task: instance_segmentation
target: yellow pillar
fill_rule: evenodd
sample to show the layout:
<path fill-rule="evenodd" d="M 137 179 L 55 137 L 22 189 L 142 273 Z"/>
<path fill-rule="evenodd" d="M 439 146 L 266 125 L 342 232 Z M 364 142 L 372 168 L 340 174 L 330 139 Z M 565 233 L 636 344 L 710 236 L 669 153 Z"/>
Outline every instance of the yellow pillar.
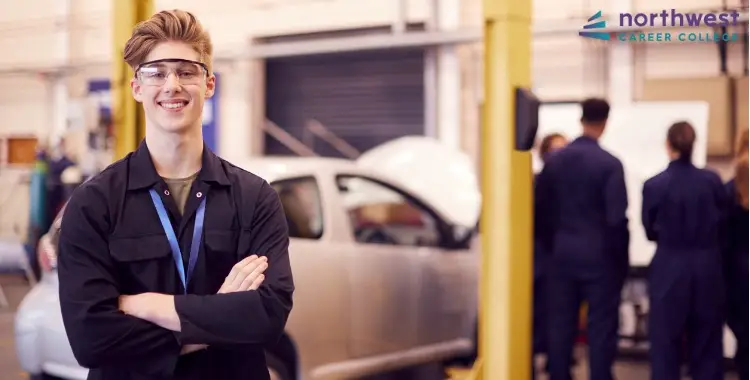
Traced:
<path fill-rule="evenodd" d="M 134 26 L 139 22 L 148 19 L 153 13 L 153 0 L 118 0 L 113 2 L 113 36 L 114 60 L 111 85 L 112 103 L 112 119 L 114 124 L 115 144 L 115 160 L 122 158 L 129 152 L 135 149 L 145 135 L 145 117 L 142 109 L 131 96 L 130 81 L 133 76 L 133 71 L 123 60 L 123 51 L 126 41 L 130 38 Z"/>
<path fill-rule="evenodd" d="M 530 153 L 515 150 L 515 87 L 529 88 L 531 84 L 531 0 L 483 0 L 485 41 L 485 103 L 483 108 L 482 143 L 482 191 L 483 195 L 482 228 L 482 264 L 481 283 L 479 361 L 481 379 L 489 380 L 529 380 L 531 373 L 531 301 L 532 267 L 532 170 Z"/>

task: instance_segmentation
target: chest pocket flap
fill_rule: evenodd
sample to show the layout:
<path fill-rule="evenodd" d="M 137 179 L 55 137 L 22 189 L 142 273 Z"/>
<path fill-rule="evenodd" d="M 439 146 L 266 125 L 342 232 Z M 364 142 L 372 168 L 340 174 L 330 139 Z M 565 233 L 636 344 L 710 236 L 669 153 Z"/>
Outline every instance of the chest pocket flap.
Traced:
<path fill-rule="evenodd" d="M 168 241 L 165 235 L 151 235 L 147 236 L 122 238 L 114 238 L 109 241 L 109 247 L 110 253 L 115 260 L 119 262 L 132 262 L 164 258 L 171 255 L 171 249 Z"/>
<path fill-rule="evenodd" d="M 208 254 L 219 254 L 237 259 L 237 234 L 235 231 L 227 230 L 211 230 L 205 232 L 205 247 Z"/>

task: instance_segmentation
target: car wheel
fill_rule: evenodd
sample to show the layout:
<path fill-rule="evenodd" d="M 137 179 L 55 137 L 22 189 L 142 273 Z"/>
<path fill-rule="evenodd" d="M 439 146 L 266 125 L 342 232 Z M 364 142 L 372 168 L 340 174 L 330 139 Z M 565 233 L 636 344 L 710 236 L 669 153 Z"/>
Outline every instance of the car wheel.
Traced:
<path fill-rule="evenodd" d="M 287 365 L 283 362 L 274 356 L 270 354 L 266 353 L 266 357 L 267 367 L 269 372 L 270 380 L 293 380 L 292 374 L 291 374 Z"/>

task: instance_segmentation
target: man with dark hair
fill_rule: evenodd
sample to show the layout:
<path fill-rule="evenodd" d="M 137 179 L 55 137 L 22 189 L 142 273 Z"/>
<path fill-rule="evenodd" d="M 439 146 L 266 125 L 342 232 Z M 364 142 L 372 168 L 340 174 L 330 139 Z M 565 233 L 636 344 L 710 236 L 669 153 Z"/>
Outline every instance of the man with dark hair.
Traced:
<path fill-rule="evenodd" d="M 595 380 L 611 380 L 613 363 L 617 348 L 618 313 L 622 288 L 629 264 L 628 255 L 629 233 L 626 213 L 627 201 L 623 167 L 619 160 L 600 146 L 598 142 L 605 130 L 610 108 L 605 99 L 588 99 L 581 103 L 583 134 L 547 160 L 543 169 L 537 178 L 536 210 L 538 242 L 552 255 L 549 270 L 549 368 L 551 380 L 571 380 L 570 370 L 573 345 L 577 333 L 580 307 L 585 300 L 588 304 L 587 330 L 590 349 L 590 379 Z"/>
<path fill-rule="evenodd" d="M 603 131 L 605 125 L 608 119 L 610 108 L 609 104 L 606 100 L 594 98 L 584 100 L 581 105 L 582 111 L 582 117 L 581 121 L 585 130 L 587 126 L 592 127 L 597 127 Z"/>

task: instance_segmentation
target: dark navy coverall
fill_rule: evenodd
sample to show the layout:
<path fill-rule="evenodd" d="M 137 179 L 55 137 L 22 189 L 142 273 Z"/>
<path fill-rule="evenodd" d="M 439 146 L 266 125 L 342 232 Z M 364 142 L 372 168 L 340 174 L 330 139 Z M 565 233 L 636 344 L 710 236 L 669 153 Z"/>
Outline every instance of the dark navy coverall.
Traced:
<path fill-rule="evenodd" d="M 548 310 L 547 306 L 548 302 L 547 294 L 548 290 L 547 281 L 548 275 L 547 275 L 550 256 L 549 247 L 545 246 L 543 241 L 539 238 L 540 234 L 537 230 L 539 229 L 541 216 L 536 216 L 534 227 L 534 247 L 533 270 L 533 340 L 532 344 L 533 354 L 547 353 L 548 331 L 547 320 Z M 535 366 L 532 359 L 532 379 L 536 378 Z M 537 193 L 536 180 L 534 186 L 535 198 Z"/>
<path fill-rule="evenodd" d="M 548 269 L 549 325 L 548 359 L 551 380 L 571 380 L 570 372 L 573 346 L 578 329 L 579 311 L 583 300 L 589 304 L 587 333 L 590 347 L 590 379 L 595 380 L 609 380 L 613 378 L 611 368 L 616 354 L 618 321 L 621 291 L 629 265 L 628 254 L 629 234 L 626 215 L 627 197 L 622 164 L 618 159 L 600 147 L 596 140 L 582 135 L 551 157 L 538 177 L 536 203 L 539 240 L 552 253 Z"/>
<path fill-rule="evenodd" d="M 687 338 L 690 348 L 690 366 L 693 380 L 712 380 L 723 379 L 723 349 L 722 344 L 724 295 L 720 239 L 721 229 L 726 208 L 726 195 L 722 182 L 716 173 L 693 166 L 689 160 L 680 159 L 671 162 L 666 170 L 646 181 L 643 188 L 642 220 L 648 240 L 656 242 L 657 248 L 649 269 L 649 295 L 650 299 L 649 332 L 652 380 L 677 380 L 681 378 L 680 371 L 683 337 Z"/>
<path fill-rule="evenodd" d="M 59 239 L 59 293 L 62 319 L 73 354 L 80 365 L 89 369 L 88 380 L 269 380 L 265 349 L 274 345 L 282 335 L 293 304 L 294 283 L 288 252 L 289 241 L 286 217 L 279 197 L 268 182 L 221 159 L 204 146 L 201 169 L 193 185 L 183 213 L 178 208 L 165 182 L 158 174 L 144 139 L 136 150 L 76 188 L 63 215 Z M 202 200 L 206 200 L 202 242 L 193 275 L 185 288 L 180 279 L 168 240 L 150 195 L 151 188 L 163 195 L 166 210 L 181 246 L 190 247 L 197 213 Z M 174 332 L 120 311 L 117 306 L 120 295 L 140 294 L 146 291 L 174 295 L 174 307 L 180 321 L 181 332 Z M 241 260 L 256 253 L 267 257 L 269 265 L 262 286 L 256 291 L 216 294 L 234 265 Z M 209 348 L 180 356 L 181 347 L 189 344 L 206 344 Z M 189 264 L 189 249 L 182 249 L 183 263 Z"/>
<path fill-rule="evenodd" d="M 748 271 L 750 264 L 748 259 L 750 248 L 748 244 L 750 227 L 748 210 L 741 205 L 735 194 L 735 184 L 733 180 L 726 184 L 727 194 L 732 201 L 730 207 L 726 225 L 725 252 L 724 256 L 725 262 L 725 272 L 727 288 L 727 309 L 728 313 L 727 318 L 728 324 L 737 339 L 737 350 L 735 356 L 735 363 L 741 380 L 746 380 L 750 378 L 748 374 L 748 358 L 750 354 L 748 340 L 750 319 L 749 314 L 750 296 L 749 292 L 750 278 Z"/>

